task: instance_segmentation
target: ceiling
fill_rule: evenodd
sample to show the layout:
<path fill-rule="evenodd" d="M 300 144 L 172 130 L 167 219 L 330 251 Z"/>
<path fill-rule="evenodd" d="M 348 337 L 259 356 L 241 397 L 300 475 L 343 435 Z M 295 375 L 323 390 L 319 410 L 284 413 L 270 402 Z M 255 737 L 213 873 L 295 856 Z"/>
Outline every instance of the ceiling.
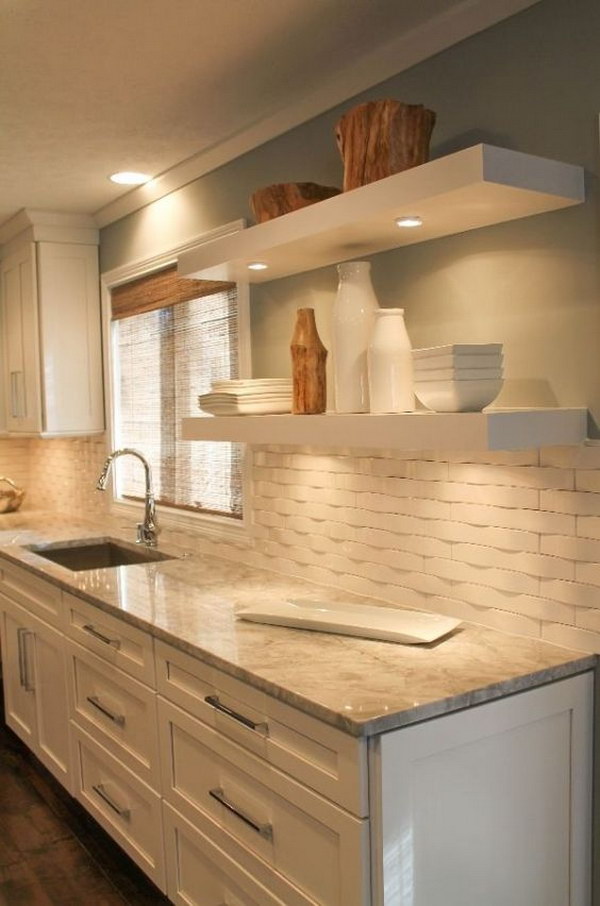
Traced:
<path fill-rule="evenodd" d="M 99 225 L 104 225 L 355 94 L 457 41 L 537 1 L 532 0 L 411 0 L 0 0 L 0 226 L 22 208 L 96 216 Z M 141 170 L 157 177 L 150 187 L 128 191 L 107 181 L 108 174 L 123 169 Z"/>

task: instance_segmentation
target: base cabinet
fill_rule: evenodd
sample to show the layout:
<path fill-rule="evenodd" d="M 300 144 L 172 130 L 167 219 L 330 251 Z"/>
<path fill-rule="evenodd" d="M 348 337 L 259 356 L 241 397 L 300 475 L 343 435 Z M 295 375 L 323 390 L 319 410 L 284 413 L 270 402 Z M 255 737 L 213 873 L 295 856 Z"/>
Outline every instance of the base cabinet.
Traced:
<path fill-rule="evenodd" d="M 62 634 L 22 608 L 0 596 L 0 606 L 2 610 L 2 652 L 6 717 L 6 722 L 67 789 L 71 787 L 66 674 Z"/>
<path fill-rule="evenodd" d="M 593 694 L 591 674 L 586 674 L 381 736 L 372 750 L 373 842 L 377 864 L 375 903 L 393 906 L 590 906 Z"/>
<path fill-rule="evenodd" d="M 185 906 L 591 906 L 593 673 L 589 672 L 371 738 L 366 759 L 364 743 L 291 708 L 119 620 L 17 567 L 0 568 L 0 620 L 7 723 L 176 905 Z"/>

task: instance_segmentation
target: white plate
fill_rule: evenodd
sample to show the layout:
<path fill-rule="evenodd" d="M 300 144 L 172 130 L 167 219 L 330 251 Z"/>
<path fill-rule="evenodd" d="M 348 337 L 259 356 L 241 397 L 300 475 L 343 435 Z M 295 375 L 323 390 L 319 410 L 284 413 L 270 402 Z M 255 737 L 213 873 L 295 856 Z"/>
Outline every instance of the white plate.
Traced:
<path fill-rule="evenodd" d="M 201 410 L 213 415 L 226 416 L 274 414 L 283 414 L 290 413 L 292 407 L 291 400 L 280 399 L 270 400 L 251 401 L 239 400 L 236 402 L 223 402 L 216 400 L 203 400 L 199 398 L 198 403 Z"/>
<path fill-rule="evenodd" d="M 413 357 L 417 359 L 426 358 L 431 356 L 448 355 L 501 355 L 503 347 L 502 344 L 449 344 L 443 346 L 415 349 L 413 351 Z"/>
<path fill-rule="evenodd" d="M 423 372 L 434 369 L 459 368 L 471 368 L 475 369 L 486 368 L 501 368 L 503 364 L 503 356 L 495 354 L 491 355 L 458 355 L 447 354 L 443 355 L 436 355 L 423 358 L 414 358 L 415 371 Z"/>
<path fill-rule="evenodd" d="M 411 644 L 422 644 L 432 642 L 447 634 L 461 624 L 458 619 L 425 612 L 413 611 L 369 605 L 358 605 L 342 602 L 325 603 L 309 601 L 285 601 L 277 603 L 246 608 L 236 613 L 238 619 L 289 627 Z"/>

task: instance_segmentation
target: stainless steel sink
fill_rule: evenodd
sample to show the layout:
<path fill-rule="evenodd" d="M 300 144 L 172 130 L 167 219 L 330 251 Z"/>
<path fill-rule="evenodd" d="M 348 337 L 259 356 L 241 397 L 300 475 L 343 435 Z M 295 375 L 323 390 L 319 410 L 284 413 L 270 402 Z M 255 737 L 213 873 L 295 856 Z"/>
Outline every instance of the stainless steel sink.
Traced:
<path fill-rule="evenodd" d="M 55 545 L 47 544 L 28 545 L 27 549 L 39 556 L 74 571 L 81 571 L 160 561 L 174 559 L 172 555 L 161 552 L 154 548 L 127 544 L 121 541 L 109 538 L 95 538 Z"/>

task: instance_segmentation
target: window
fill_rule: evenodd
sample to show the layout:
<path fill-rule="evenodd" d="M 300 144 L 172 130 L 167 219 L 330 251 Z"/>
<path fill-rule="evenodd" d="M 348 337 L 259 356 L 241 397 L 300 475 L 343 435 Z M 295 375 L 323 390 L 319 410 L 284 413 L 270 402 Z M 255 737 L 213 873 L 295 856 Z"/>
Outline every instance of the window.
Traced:
<path fill-rule="evenodd" d="M 197 396 L 209 390 L 212 380 L 235 378 L 239 373 L 238 336 L 238 304 L 235 284 L 179 279 L 174 266 L 113 288 L 111 295 L 114 446 L 132 447 L 144 453 L 151 464 L 156 501 L 160 505 L 178 509 L 242 518 L 241 447 L 235 444 L 187 442 L 180 439 L 181 418 L 199 414 Z M 117 490 L 120 499 L 144 500 L 144 475 L 139 463 L 130 456 L 118 459 Z"/>

